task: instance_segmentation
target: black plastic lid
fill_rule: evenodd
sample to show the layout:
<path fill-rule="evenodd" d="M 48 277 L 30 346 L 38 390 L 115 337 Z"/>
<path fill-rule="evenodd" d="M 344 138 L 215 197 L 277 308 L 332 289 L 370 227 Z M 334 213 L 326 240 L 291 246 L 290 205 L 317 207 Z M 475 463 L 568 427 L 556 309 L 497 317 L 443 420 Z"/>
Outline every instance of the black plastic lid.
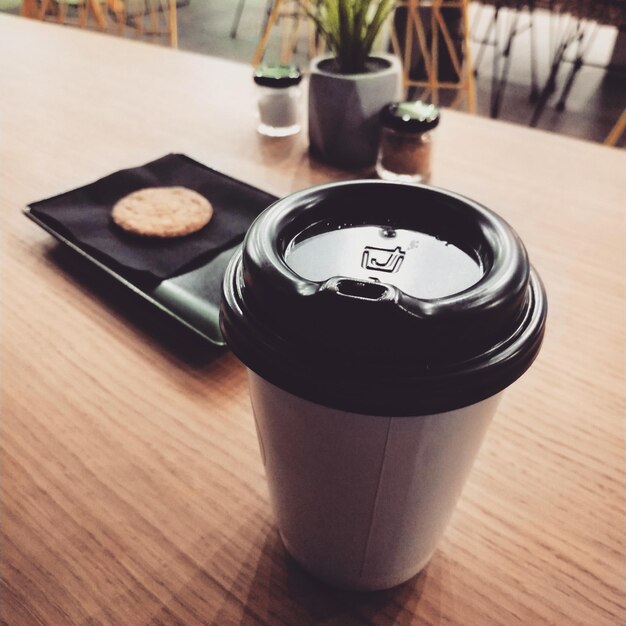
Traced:
<path fill-rule="evenodd" d="M 540 280 L 530 266 L 524 246 L 509 225 L 491 211 L 459 195 L 431 187 L 369 180 L 328 184 L 297 192 L 273 204 L 256 219 L 226 271 L 220 324 L 228 346 L 251 369 L 280 388 L 323 405 L 371 415 L 420 415 L 450 410 L 475 403 L 504 389 L 528 368 L 540 349 L 548 304 Z"/>
<path fill-rule="evenodd" d="M 404 132 L 425 132 L 434 128 L 438 125 L 440 118 L 439 108 L 432 104 L 428 104 L 418 100 L 418 101 L 395 102 L 385 106 L 381 111 L 380 118 L 381 124 L 385 127 Z"/>
<path fill-rule="evenodd" d="M 254 73 L 254 80 L 256 84 L 266 87 L 277 88 L 285 88 L 299 84 L 302 78 L 302 75 L 298 67 L 294 65 L 275 65 L 271 66 L 262 66 L 257 68 Z"/>

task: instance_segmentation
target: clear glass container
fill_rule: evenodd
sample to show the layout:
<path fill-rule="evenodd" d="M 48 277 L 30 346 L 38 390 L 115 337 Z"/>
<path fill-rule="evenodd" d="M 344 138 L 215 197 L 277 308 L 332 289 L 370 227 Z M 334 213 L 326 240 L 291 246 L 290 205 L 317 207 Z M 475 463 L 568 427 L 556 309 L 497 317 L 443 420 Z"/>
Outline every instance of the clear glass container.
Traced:
<path fill-rule="evenodd" d="M 429 183 L 431 175 L 431 156 L 433 144 L 433 130 L 439 122 L 439 110 L 436 106 L 419 101 L 391 103 L 381 111 L 381 133 L 379 150 L 376 167 L 377 174 L 381 179 L 402 182 Z"/>
<path fill-rule="evenodd" d="M 274 137 L 282 137 L 295 134 L 301 130 L 300 117 L 301 90 L 299 85 L 302 77 L 301 73 L 296 66 L 278 65 L 280 66 L 264 66 L 255 70 L 254 79 L 258 87 L 258 111 L 259 117 L 258 132 L 264 135 Z"/>

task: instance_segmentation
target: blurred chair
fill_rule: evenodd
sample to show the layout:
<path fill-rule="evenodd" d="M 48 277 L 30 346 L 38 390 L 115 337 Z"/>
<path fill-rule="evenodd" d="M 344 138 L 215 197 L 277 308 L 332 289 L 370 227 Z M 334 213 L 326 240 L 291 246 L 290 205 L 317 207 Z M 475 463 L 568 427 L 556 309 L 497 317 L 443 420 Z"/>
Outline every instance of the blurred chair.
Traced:
<path fill-rule="evenodd" d="M 271 10 L 265 20 L 265 26 L 252 60 L 252 65 L 256 66 L 261 62 L 265 54 L 274 27 L 280 23 L 280 63 L 289 63 L 297 47 L 301 33 L 301 29 L 308 29 L 308 44 L 307 55 L 311 58 L 322 51 L 321 44 L 317 41 L 314 22 L 307 15 L 301 0 L 271 0 Z"/>
<path fill-rule="evenodd" d="M 537 43 L 534 28 L 537 4 L 535 0 L 482 0 L 475 4 L 475 16 L 471 31 L 478 37 L 478 50 L 475 58 L 474 69 L 475 76 L 478 76 L 487 46 L 493 47 L 490 102 L 490 116 L 496 119 L 499 115 L 502 105 L 512 63 L 514 46 L 517 36 L 527 31 L 529 36 L 530 100 L 537 101 L 540 91 L 537 68 Z M 488 22 L 481 38 L 477 36 L 478 25 L 486 12 Z"/>
<path fill-rule="evenodd" d="M 568 60 L 568 53 L 574 54 L 563 84 L 555 107 L 556 111 L 563 111 L 577 75 L 585 63 L 585 59 L 594 42 L 600 25 L 618 25 L 626 23 L 626 2 L 622 0 L 568 0 L 559 3 L 545 0 L 537 0 L 537 6 L 547 8 L 550 13 L 555 36 L 551 34 L 552 43 L 550 72 L 539 94 L 530 124 L 530 126 L 537 126 L 550 98 L 559 88 L 558 79 L 561 68 Z"/>
<path fill-rule="evenodd" d="M 604 144 L 608 146 L 615 146 L 620 139 L 622 135 L 626 129 L 626 108 L 621 114 L 619 118 L 605 139 Z"/>
<path fill-rule="evenodd" d="M 486 44 L 493 46 L 493 62 L 491 104 L 490 111 L 492 117 L 498 117 L 507 83 L 515 37 L 526 30 L 530 30 L 530 68 L 531 80 L 530 101 L 536 103 L 529 126 L 537 126 L 541 116 L 553 95 L 559 95 L 555 107 L 556 111 L 563 111 L 577 76 L 583 66 L 601 25 L 617 26 L 626 24 L 626 0 L 481 0 L 477 4 L 481 14 L 483 5 L 491 11 L 491 18 L 480 42 L 475 67 L 479 70 Z M 540 81 L 537 70 L 537 43 L 534 31 L 534 17 L 537 9 L 547 14 L 549 21 L 548 41 L 541 47 L 548 50 L 549 71 L 545 80 Z M 563 67 L 567 66 L 565 80 L 559 81 Z"/>
<path fill-rule="evenodd" d="M 54 19 L 59 23 L 68 24 L 73 24 L 83 28 L 88 26 L 90 17 L 95 21 L 97 28 L 104 31 L 107 27 L 105 0 L 41 0 L 34 16 L 41 20 Z"/>
<path fill-rule="evenodd" d="M 177 47 L 178 40 L 177 25 L 177 0 L 40 0 L 38 7 L 31 0 L 23 3 L 22 14 L 44 20 L 55 20 L 60 23 L 78 26 L 84 28 L 92 26 L 92 20 L 98 29 L 117 33 L 123 35 L 127 33 L 127 29 L 139 37 L 154 41 L 158 39 L 165 40 L 172 47 Z"/>
<path fill-rule="evenodd" d="M 239 26 L 246 0 L 238 0 L 238 2 L 233 19 L 230 32 L 230 37 L 236 39 Z M 266 26 L 273 7 L 273 0 L 266 0 L 266 4 L 264 12 L 264 17 L 261 29 L 261 35 L 265 30 Z"/>
<path fill-rule="evenodd" d="M 457 106 L 464 100 L 468 111 L 474 113 L 476 109 L 476 97 L 471 53 L 469 19 L 469 0 L 404 0 L 396 6 L 396 14 L 402 10 L 402 20 L 395 16 L 391 33 L 391 45 L 394 52 L 401 57 L 403 63 L 404 85 L 410 98 L 417 92 L 420 99 L 440 105 L 441 92 L 452 95 L 453 99 L 449 106 Z"/>
<path fill-rule="evenodd" d="M 160 37 L 167 38 L 170 46 L 175 48 L 178 44 L 177 21 L 177 0 L 108 0 L 115 15 L 118 28 L 123 32 L 126 26 L 132 28 L 137 36 L 151 39 Z"/>

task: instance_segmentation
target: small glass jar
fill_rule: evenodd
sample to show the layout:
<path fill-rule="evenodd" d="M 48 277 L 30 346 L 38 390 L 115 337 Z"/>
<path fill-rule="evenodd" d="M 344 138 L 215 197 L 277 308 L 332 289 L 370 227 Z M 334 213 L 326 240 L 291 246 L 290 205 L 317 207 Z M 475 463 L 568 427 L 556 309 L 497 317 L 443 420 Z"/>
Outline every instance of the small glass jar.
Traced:
<path fill-rule="evenodd" d="M 278 65 L 276 66 L 263 66 L 256 69 L 254 75 L 254 80 L 258 87 L 258 105 L 259 119 L 258 132 L 264 135 L 274 137 L 284 137 L 298 133 L 301 129 L 300 120 L 300 107 L 301 91 L 299 85 L 303 76 L 297 66 L 289 65 Z"/>
<path fill-rule="evenodd" d="M 381 133 L 379 150 L 376 167 L 376 172 L 381 179 L 403 182 L 428 183 L 431 175 L 432 130 L 439 124 L 439 109 L 434 105 L 418 101 L 411 102 L 397 102 L 389 104 L 382 109 L 380 117 L 381 125 Z"/>

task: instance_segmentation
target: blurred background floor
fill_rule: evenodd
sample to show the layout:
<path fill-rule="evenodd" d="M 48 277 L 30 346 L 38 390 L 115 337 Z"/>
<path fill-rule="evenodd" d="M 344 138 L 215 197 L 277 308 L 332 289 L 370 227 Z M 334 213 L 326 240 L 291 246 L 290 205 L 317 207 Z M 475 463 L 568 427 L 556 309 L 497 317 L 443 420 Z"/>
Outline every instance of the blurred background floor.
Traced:
<path fill-rule="evenodd" d="M 618 32 L 616 27 L 598 25 L 584 57 L 584 63 L 577 74 L 562 111 L 557 110 L 557 101 L 574 61 L 573 54 L 568 54 L 557 75 L 558 89 L 547 101 L 542 113 L 534 125 L 538 128 L 596 142 L 604 140 L 626 106 L 626 67 L 620 62 L 611 64 Z M 204 54 L 214 55 L 246 63 L 251 62 L 260 37 L 266 10 L 266 0 L 245 0 L 235 38 L 231 36 L 239 0 L 182 0 L 178 13 L 178 28 L 179 48 Z M 521 14 L 519 31 L 513 40 L 508 78 L 503 90 L 497 115 L 500 119 L 529 126 L 537 103 L 531 97 L 530 30 L 526 28 L 527 15 Z M 494 65 L 494 45 L 480 43 L 493 17 L 493 7 L 472 2 L 470 13 L 470 23 L 472 27 L 472 58 L 479 62 L 476 84 L 478 114 L 488 116 L 493 113 L 494 77 L 498 70 Z M 548 13 L 537 10 L 535 14 L 536 69 L 539 84 L 543 85 L 550 74 L 551 60 L 550 51 L 554 44 L 554 25 Z M 267 60 L 278 60 L 279 51 L 279 28 L 275 28 L 265 56 Z M 19 14 L 19 0 L 0 0 L 0 10 Z M 501 29 L 510 23 L 512 12 L 501 10 Z M 626 137 L 622 136 L 617 145 L 626 146 Z M 501 70 L 505 59 L 500 59 Z"/>

